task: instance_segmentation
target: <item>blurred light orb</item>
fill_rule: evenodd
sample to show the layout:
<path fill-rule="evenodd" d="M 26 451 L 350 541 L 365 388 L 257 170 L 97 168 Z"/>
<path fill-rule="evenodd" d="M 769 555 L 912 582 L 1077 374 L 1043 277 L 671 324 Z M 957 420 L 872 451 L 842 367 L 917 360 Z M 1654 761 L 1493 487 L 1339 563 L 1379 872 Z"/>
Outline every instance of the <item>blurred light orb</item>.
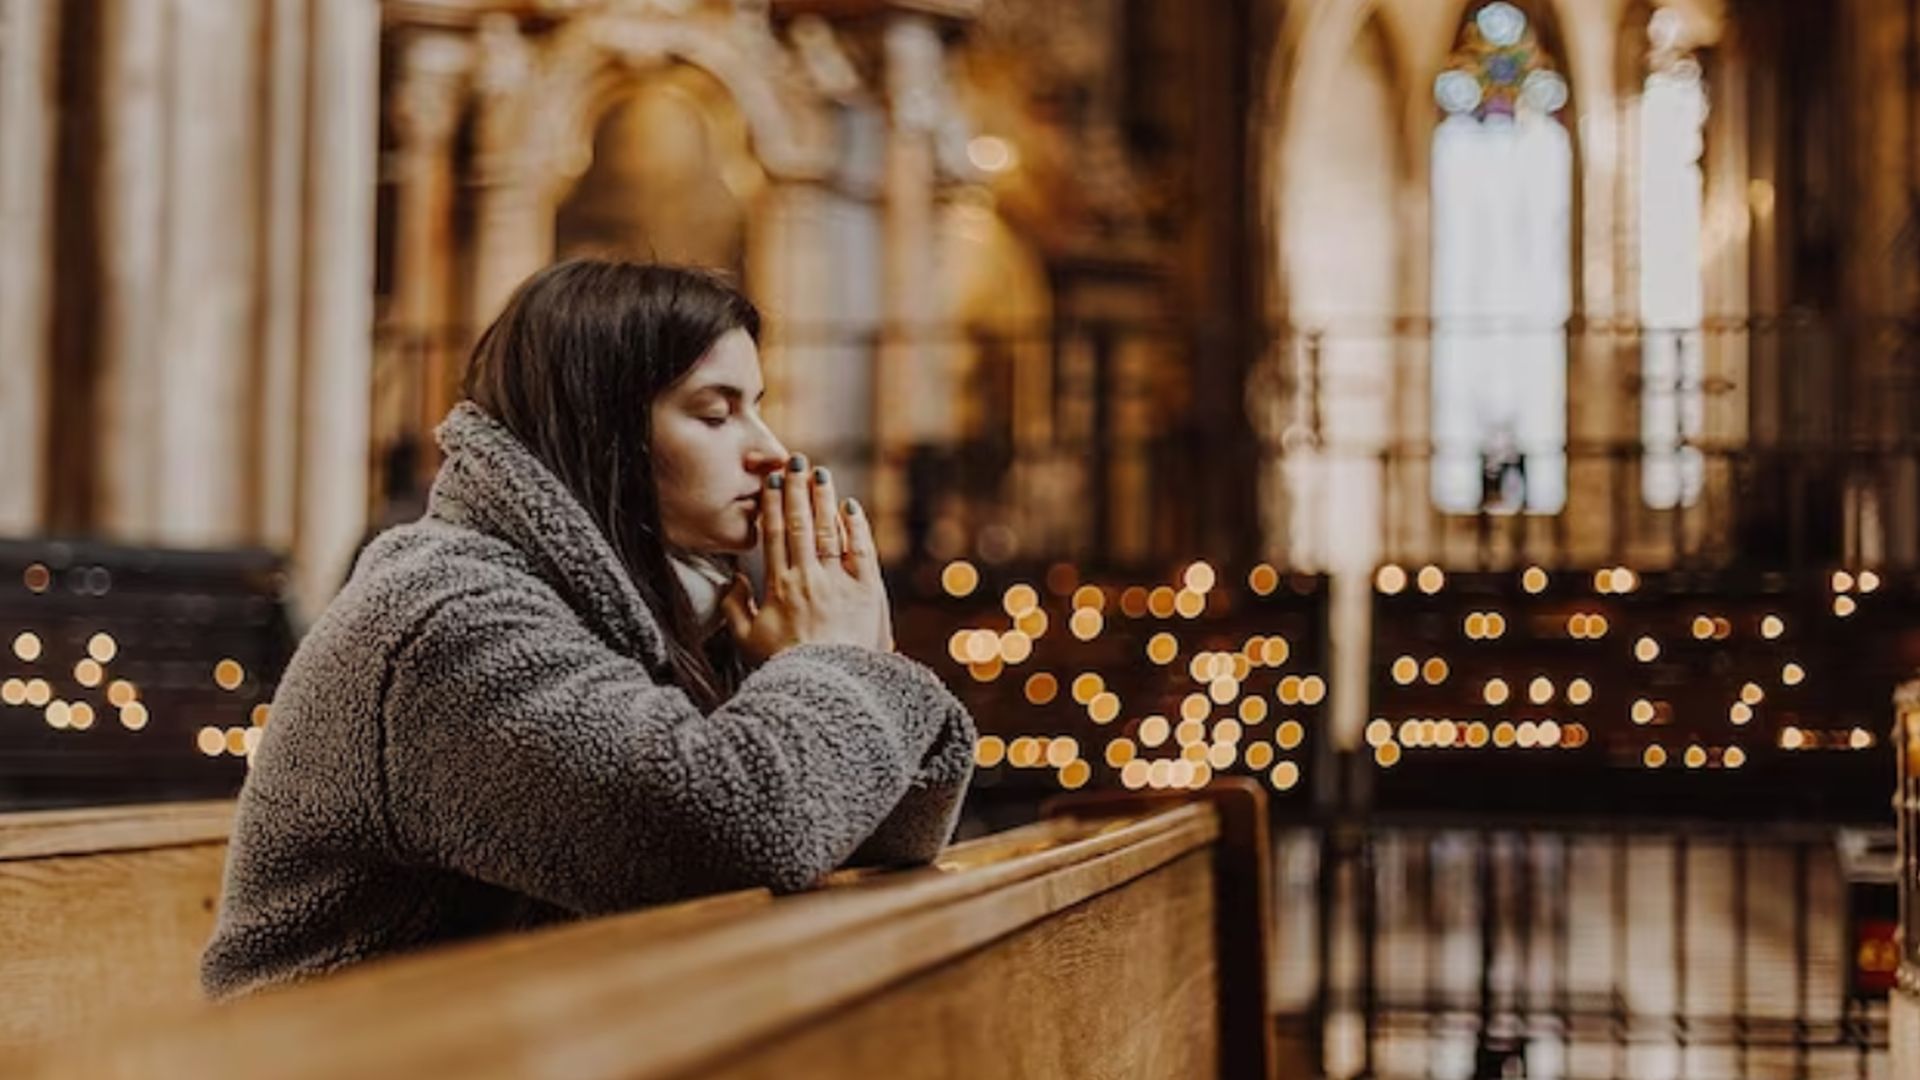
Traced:
<path fill-rule="evenodd" d="M 952 597 L 961 598 L 968 596 L 977 588 L 980 578 L 977 568 L 965 560 L 956 560 L 947 564 L 941 575 L 942 588 Z"/>
<path fill-rule="evenodd" d="M 1017 619 L 1038 606 L 1039 600 L 1037 591 L 1030 584 L 1020 583 L 1008 588 L 1003 596 L 1003 608 L 1010 617 Z"/>
<path fill-rule="evenodd" d="M 1206 593 L 1213 588 L 1217 580 L 1216 572 L 1209 564 L 1203 561 L 1192 563 L 1185 571 L 1182 579 L 1185 590 L 1197 593 Z"/>
<path fill-rule="evenodd" d="M 978 135 L 969 140 L 967 147 L 968 160 L 975 168 L 987 173 L 1000 173 L 1011 169 L 1018 158 L 1012 146 L 1006 139 L 993 135 Z"/>
<path fill-rule="evenodd" d="M 1164 666 L 1172 662 L 1178 654 L 1178 641 L 1172 634 L 1164 631 L 1155 634 L 1147 643 L 1146 654 L 1153 663 Z"/>

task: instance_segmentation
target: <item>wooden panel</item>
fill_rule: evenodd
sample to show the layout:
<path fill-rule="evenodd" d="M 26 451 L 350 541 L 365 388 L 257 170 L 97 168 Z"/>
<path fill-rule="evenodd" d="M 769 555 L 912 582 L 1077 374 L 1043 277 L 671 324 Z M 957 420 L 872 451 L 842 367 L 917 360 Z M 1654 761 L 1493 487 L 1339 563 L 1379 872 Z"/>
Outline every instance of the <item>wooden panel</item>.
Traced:
<path fill-rule="evenodd" d="M 1220 964 L 1219 983 L 1235 990 L 1221 1002 L 1222 1080 L 1261 1080 L 1276 1075 L 1279 1057 L 1272 1025 L 1268 978 L 1272 969 L 1271 840 L 1265 790 L 1258 782 L 1242 777 L 1218 777 L 1200 793 L 1106 791 L 1063 794 L 1043 804 L 1043 815 L 1144 812 L 1180 801 L 1206 800 L 1218 811 L 1221 833 L 1215 849 L 1216 882 L 1215 949 Z"/>
<path fill-rule="evenodd" d="M 0 814 L 0 861 L 63 855 L 79 855 L 216 842 L 224 843 L 230 835 L 235 806 L 231 800 L 221 800 Z"/>
<path fill-rule="evenodd" d="M 151 1018 L 188 1015 L 202 1008 L 197 969 L 199 954 L 212 931 L 234 803 L 218 801 L 26 812 L 0 815 L 0 1055 L 49 1044 Z"/>
<path fill-rule="evenodd" d="M 1082 903 L 1140 887 L 1160 870 L 1211 848 L 1220 835 L 1214 808 L 1191 804 L 1137 819 L 1051 822 L 958 848 L 936 868 L 853 877 L 851 884 L 761 903 L 751 894 L 726 902 L 740 907 L 690 918 L 685 906 L 602 919 L 553 934 L 525 935 L 457 950 L 398 958 L 209 1011 L 188 1024 L 154 1024 L 123 1039 L 77 1045 L 40 1057 L 41 1075 L 187 1077 L 270 1074 L 283 1077 L 462 1076 L 673 1077 L 734 1057 L 770 1038 L 828 1020 L 883 991 L 941 971 L 996 943 L 1051 922 L 1072 924 Z M 1169 944 L 1131 936 L 1157 957 Z M 1054 961 L 1031 951 L 1024 954 L 1043 971 Z M 1209 923 L 1202 921 L 1199 948 L 1210 951 Z M 681 920 L 670 933 L 654 932 L 661 919 Z M 1010 986 L 1038 974 L 1003 975 Z"/>
<path fill-rule="evenodd" d="M 761 1044 L 743 1059 L 698 1072 L 724 1080 L 796 1080 L 864 1076 L 906 1080 L 969 1080 L 986 1075 L 1009 1080 L 1091 1077 L 1185 1080 L 1219 1075 L 1217 967 L 1213 953 L 1214 886 L 1210 854 L 1197 851 L 1125 887 L 1093 898 L 972 954 L 836 1013 L 831 1018 Z"/>
<path fill-rule="evenodd" d="M 0 861 L 0 1053 L 97 1034 L 132 1021 L 186 1014 L 199 1008 L 198 957 L 213 928 L 226 844 L 218 842 L 137 851 Z"/>

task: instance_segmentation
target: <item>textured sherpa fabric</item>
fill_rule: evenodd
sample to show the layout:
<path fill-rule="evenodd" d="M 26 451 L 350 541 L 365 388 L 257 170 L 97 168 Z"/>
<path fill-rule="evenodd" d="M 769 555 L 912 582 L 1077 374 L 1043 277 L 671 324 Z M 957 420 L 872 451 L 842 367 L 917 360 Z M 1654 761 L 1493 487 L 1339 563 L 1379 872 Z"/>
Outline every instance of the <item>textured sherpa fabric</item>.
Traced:
<path fill-rule="evenodd" d="M 800 646 L 780 653 L 750 675 L 727 703 L 705 715 L 669 679 L 661 631 L 586 511 L 514 437 L 472 404 L 458 406 L 437 433 L 447 454 L 424 518 L 381 535 L 365 550 L 348 584 L 302 641 L 284 676 L 239 802 L 216 931 L 201 960 L 206 993 L 221 998 L 434 943 L 746 886 L 798 891 L 846 862 L 926 862 L 949 840 L 972 764 L 973 722 L 932 671 L 899 655 L 849 646 Z"/>

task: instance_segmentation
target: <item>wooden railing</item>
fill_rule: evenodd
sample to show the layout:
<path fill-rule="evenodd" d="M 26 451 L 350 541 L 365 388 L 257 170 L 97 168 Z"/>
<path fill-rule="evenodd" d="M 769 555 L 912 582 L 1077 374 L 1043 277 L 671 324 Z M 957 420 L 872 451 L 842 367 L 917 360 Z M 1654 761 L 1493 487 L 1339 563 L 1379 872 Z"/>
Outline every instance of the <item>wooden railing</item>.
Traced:
<path fill-rule="evenodd" d="M 403 957 L 173 1019 L 127 1025 L 115 1033 L 72 1038 L 0 1066 L 8 1076 L 555 1077 L 1007 1077 L 1252 1078 L 1272 1075 L 1263 975 L 1266 961 L 1264 808 L 1257 787 L 1230 781 L 1196 802 L 1101 799 L 1056 805 L 1047 821 L 956 846 L 930 869 L 837 873 L 823 890 L 782 898 L 746 891 Z"/>
<path fill-rule="evenodd" d="M 197 960 L 213 925 L 233 807 L 229 801 L 0 814 L 0 1056 L 37 1046 L 66 1044 L 107 1029 L 129 1017 L 174 1016 L 190 1013 L 199 999 Z"/>

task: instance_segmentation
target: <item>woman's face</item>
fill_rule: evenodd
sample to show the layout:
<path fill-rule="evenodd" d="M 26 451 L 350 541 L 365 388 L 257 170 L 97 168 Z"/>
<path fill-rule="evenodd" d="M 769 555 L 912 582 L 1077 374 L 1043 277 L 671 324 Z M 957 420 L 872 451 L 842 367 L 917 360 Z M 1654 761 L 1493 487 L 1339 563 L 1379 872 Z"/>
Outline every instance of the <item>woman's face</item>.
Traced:
<path fill-rule="evenodd" d="M 663 528 L 671 546 L 694 552 L 745 551 L 757 544 L 757 509 L 764 475 L 785 465 L 790 453 L 763 422 L 758 409 L 764 390 L 756 344 L 743 329 L 726 332 L 688 373 L 662 393 L 652 404 L 652 453 Z"/>

